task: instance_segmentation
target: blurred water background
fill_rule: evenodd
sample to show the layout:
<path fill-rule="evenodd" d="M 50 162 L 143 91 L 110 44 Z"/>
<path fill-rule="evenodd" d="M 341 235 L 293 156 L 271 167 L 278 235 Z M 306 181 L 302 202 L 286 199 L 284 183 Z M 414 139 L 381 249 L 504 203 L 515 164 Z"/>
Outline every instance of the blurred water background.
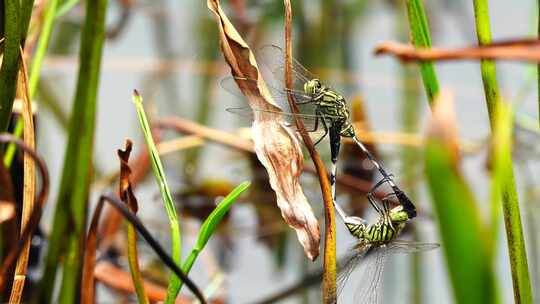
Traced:
<path fill-rule="evenodd" d="M 215 22 L 206 7 L 205 1 L 139 0 L 127 12 L 114 0 L 107 16 L 111 29 L 124 18 L 126 22 L 114 38 L 107 40 L 102 65 L 94 156 L 98 177 L 117 170 L 118 164 L 115 148 L 121 148 L 126 137 L 132 138 L 136 150 L 144 145 L 131 98 L 132 89 L 137 88 L 144 97 L 148 112 L 154 117 L 174 115 L 194 120 L 217 129 L 231 131 L 246 124 L 224 110 L 229 107 L 241 105 L 242 101 L 220 88 L 219 80 L 229 72 L 219 51 Z M 361 96 L 371 131 L 404 131 L 403 113 L 406 100 L 416 105 L 418 116 L 414 118 L 417 132 L 423 133 L 430 112 L 415 64 L 403 65 L 392 57 L 374 57 L 373 50 L 378 43 L 387 40 L 407 42 L 408 34 L 406 12 L 401 1 L 294 1 L 303 8 L 292 13 L 296 24 L 294 54 L 301 62 L 342 91 L 349 101 Z M 255 303 L 297 282 L 308 273 L 321 268 L 321 258 L 314 264 L 307 262 L 292 230 L 283 228 L 277 207 L 270 201 L 248 201 L 232 208 L 227 236 L 212 240 L 190 274 L 198 282 L 207 283 L 209 269 L 216 268 L 227 273 L 221 292 L 230 303 Z M 77 41 L 82 11 L 78 9 L 65 16 L 56 31 L 44 67 L 41 90 L 51 96 L 39 95 L 40 111 L 38 123 L 38 149 L 50 166 L 53 202 L 60 180 L 66 132 L 58 118 L 69 113 L 76 79 Z M 189 149 L 164 157 L 169 182 L 174 190 L 180 192 L 211 181 L 235 184 L 252 179 L 250 159 L 247 155 L 216 144 L 208 144 L 199 149 Z M 475 61 L 436 64 L 440 84 L 453 92 L 460 135 L 467 141 L 484 143 L 490 132 L 479 66 Z M 434 46 L 450 46 L 476 45 L 472 2 L 460 0 L 426 1 Z M 253 47 L 269 44 L 283 45 L 283 14 L 282 1 L 248 1 L 244 12 L 225 4 L 225 9 Z M 436 226 L 431 215 L 429 199 L 423 179 L 421 149 L 413 149 L 419 160 L 411 166 L 417 177 L 404 181 L 402 156 L 403 146 L 379 143 L 376 148 L 386 165 L 415 197 L 421 213 L 414 226 L 421 241 L 440 242 Z M 489 2 L 493 39 L 535 37 L 536 1 L 498 1 Z M 534 118 L 537 112 L 535 71 L 530 64 L 498 63 L 497 68 L 503 96 L 513 102 L 517 112 Z M 452 303 L 452 292 L 441 249 L 420 255 L 421 290 L 425 303 Z M 412 259 L 409 255 L 391 258 L 385 270 L 385 303 L 406 303 L 412 299 L 411 278 Z M 166 219 L 153 178 L 149 177 L 137 190 L 140 208 L 139 215 L 165 245 L 168 241 Z M 485 202 L 487 212 L 489 190 L 485 167 L 487 146 L 477 152 L 464 157 L 462 167 L 480 202 Z M 511 303 L 512 291 L 505 236 L 501 233 L 497 270 L 505 303 Z M 307 174 L 303 180 L 308 197 L 318 216 L 322 218 L 320 190 L 316 180 Z M 320 286 L 317 282 L 282 303 L 316 303 L 320 297 Z M 539 172 L 537 158 L 515 169 L 520 191 L 527 183 L 538 184 L 538 175 L 531 181 L 521 171 Z M 343 255 L 355 242 L 338 218 L 338 257 Z M 186 249 L 194 242 L 199 220 L 187 219 L 183 221 Z M 276 229 L 268 229 L 265 243 L 259 237 L 262 213 L 278 223 Z M 354 273 L 343 293 L 343 303 L 351 302 L 359 275 Z M 362 201 L 364 196 L 340 193 L 338 201 L 345 205 Z M 52 207 L 50 203 L 43 222 L 45 230 L 49 230 Z M 100 286 L 100 300 L 115 296 L 114 292 Z M 150 263 L 154 256 L 141 244 L 143 259 Z M 525 205 L 539 202 L 521 197 L 522 212 L 529 210 Z M 49 97 L 60 107 L 56 114 L 45 101 Z M 321 144 L 321 153 L 328 159 L 327 145 Z M 94 189 L 93 202 L 102 189 Z M 525 223 L 532 217 L 523 216 Z"/>

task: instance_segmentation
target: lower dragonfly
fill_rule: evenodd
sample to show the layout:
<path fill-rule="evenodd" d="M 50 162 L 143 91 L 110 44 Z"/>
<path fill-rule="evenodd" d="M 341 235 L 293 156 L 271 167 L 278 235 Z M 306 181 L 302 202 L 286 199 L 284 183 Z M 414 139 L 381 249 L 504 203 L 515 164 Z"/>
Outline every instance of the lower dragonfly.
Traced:
<path fill-rule="evenodd" d="M 347 216 L 337 203 L 333 204 L 351 234 L 358 239 L 358 243 L 353 248 L 344 264 L 340 266 L 337 280 L 338 296 L 343 289 L 350 275 L 359 266 L 363 266 L 364 271 L 355 297 L 355 303 L 375 304 L 382 303 L 383 272 L 386 260 L 390 254 L 422 252 L 438 248 L 440 244 L 414 242 L 397 239 L 407 222 L 411 219 L 402 204 L 390 209 L 389 204 L 389 197 L 396 194 L 391 193 L 382 199 L 382 209 L 372 198 L 368 197 L 378 214 L 377 222 L 371 224 L 359 217 Z"/>
<path fill-rule="evenodd" d="M 315 145 L 319 144 L 329 134 L 332 167 L 330 177 L 333 199 L 336 200 L 336 185 L 337 163 L 341 142 L 341 137 L 351 137 L 383 177 L 377 182 L 368 193 L 370 202 L 374 201 L 374 193 L 381 186 L 386 183 L 390 186 L 396 198 L 409 218 L 415 218 L 417 209 L 404 192 L 394 183 L 392 174 L 388 174 L 384 168 L 357 137 L 354 128 L 349 119 L 349 112 L 345 98 L 312 74 L 297 61 L 293 59 L 293 74 L 294 86 L 299 89 L 287 89 L 284 85 L 284 53 L 278 46 L 270 45 L 261 48 L 257 54 L 257 62 L 262 63 L 264 67 L 268 68 L 274 76 L 280 83 L 280 87 L 268 86 L 273 98 L 282 105 L 287 105 L 287 96 L 292 96 L 299 107 L 308 108 L 309 114 L 275 113 L 292 117 L 296 116 L 304 121 L 307 131 L 314 132 L 322 126 L 324 134 L 316 140 Z M 251 79 L 227 77 L 220 82 L 223 88 L 236 95 L 241 95 L 236 83 L 242 82 L 244 86 L 257 86 L 257 82 Z M 252 113 L 253 109 L 249 108 L 231 108 L 227 111 L 241 114 Z M 256 110 L 255 111 L 272 112 L 267 110 Z M 308 127 L 310 121 L 313 128 Z"/>

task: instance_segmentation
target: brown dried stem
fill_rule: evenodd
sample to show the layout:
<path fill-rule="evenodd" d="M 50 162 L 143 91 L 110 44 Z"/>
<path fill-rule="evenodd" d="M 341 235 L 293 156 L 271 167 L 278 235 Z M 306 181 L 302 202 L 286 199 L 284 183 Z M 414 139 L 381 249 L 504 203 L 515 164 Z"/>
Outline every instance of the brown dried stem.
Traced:
<path fill-rule="evenodd" d="M 323 299 L 324 303 L 336 303 L 336 251 L 335 218 L 332 193 L 326 169 L 322 160 L 305 128 L 303 121 L 295 116 L 295 122 L 304 143 L 308 150 L 314 164 L 319 180 L 324 203 L 325 217 L 325 241 L 324 245 L 323 276 Z M 293 86 L 292 71 L 292 10 L 290 0 L 284 0 L 285 12 L 285 71 L 286 87 L 291 90 Z M 292 112 L 298 115 L 299 111 L 292 94 L 287 94 L 288 102 Z"/>
<path fill-rule="evenodd" d="M 404 61 L 432 61 L 455 60 L 467 60 L 490 59 L 540 62 L 540 40 L 526 39 L 521 39 L 517 40 L 510 40 L 502 41 L 485 45 L 451 49 L 449 48 L 415 48 L 408 44 L 404 44 L 393 42 L 384 42 L 378 45 L 375 49 L 375 55 L 389 54 L 393 55 Z"/>
<path fill-rule="evenodd" d="M 35 140 L 33 116 L 29 89 L 28 86 L 28 79 L 26 62 L 24 56 L 24 51 L 20 46 L 21 62 L 21 68 L 20 72 L 22 80 L 18 87 L 19 93 L 23 101 L 23 109 L 22 114 L 24 125 L 24 134 L 23 138 L 26 145 L 31 149 L 35 149 Z M 23 194 L 23 204 L 21 222 L 21 234 L 27 225 L 34 207 L 35 189 L 35 166 L 34 162 L 29 154 L 25 152 L 23 158 L 23 173 L 24 177 Z M 17 261 L 11 293 L 9 302 L 17 304 L 21 301 L 26 275 L 31 238 L 29 238 L 26 243 Z"/>

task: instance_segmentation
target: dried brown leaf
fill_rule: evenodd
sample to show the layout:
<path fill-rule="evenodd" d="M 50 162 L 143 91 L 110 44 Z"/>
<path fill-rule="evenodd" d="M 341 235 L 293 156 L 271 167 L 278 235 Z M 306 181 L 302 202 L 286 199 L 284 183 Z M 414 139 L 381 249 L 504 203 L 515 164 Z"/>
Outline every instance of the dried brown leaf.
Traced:
<path fill-rule="evenodd" d="M 257 156 L 268 172 L 272 188 L 276 193 L 278 206 L 281 210 L 283 218 L 290 226 L 294 228 L 308 258 L 314 260 L 319 254 L 320 233 L 317 220 L 303 192 L 299 182 L 299 178 L 303 168 L 303 158 L 299 142 L 293 131 L 281 123 L 279 115 L 257 111 L 255 115 L 252 127 L 252 135 Z M 233 76 L 252 79 L 256 81 L 256 85 L 250 86 L 243 82 L 236 82 L 247 99 L 249 107 L 274 111 L 281 111 L 273 100 L 259 71 L 254 55 L 222 10 L 218 0 L 207 0 L 208 8 L 214 13 L 218 24 L 220 41 L 220 45 L 226 61 L 230 67 Z"/>
<path fill-rule="evenodd" d="M 125 143 L 125 150 L 116 150 L 120 161 L 120 172 L 119 193 L 120 199 L 127 204 L 127 205 L 134 214 L 136 214 L 138 210 L 138 206 L 137 201 L 133 193 L 130 181 L 130 176 L 132 172 L 130 168 L 128 163 L 130 154 L 132 149 L 132 143 L 128 138 Z"/>
<path fill-rule="evenodd" d="M 86 242 L 86 243 L 82 274 L 81 291 L 80 302 L 84 304 L 91 304 L 95 303 L 95 282 L 94 273 L 96 262 L 96 250 L 98 243 L 97 235 L 100 216 L 104 205 L 104 200 L 100 199 L 94 211 L 88 232 Z"/>

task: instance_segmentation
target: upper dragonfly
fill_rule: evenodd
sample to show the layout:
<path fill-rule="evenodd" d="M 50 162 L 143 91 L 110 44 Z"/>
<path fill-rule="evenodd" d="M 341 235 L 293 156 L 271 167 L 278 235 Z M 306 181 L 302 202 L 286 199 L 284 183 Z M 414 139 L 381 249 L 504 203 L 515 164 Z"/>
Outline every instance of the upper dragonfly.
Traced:
<path fill-rule="evenodd" d="M 287 96 L 291 95 L 304 114 L 277 113 L 283 115 L 301 117 L 306 122 L 306 131 L 315 131 L 322 126 L 324 133 L 315 143 L 316 145 L 329 134 L 332 162 L 331 181 L 334 203 L 336 198 L 336 184 L 337 163 L 341 142 L 341 137 L 351 137 L 381 174 L 383 178 L 374 185 L 368 194 L 368 198 L 373 198 L 377 188 L 386 183 L 392 188 L 392 193 L 397 199 L 410 219 L 416 217 L 416 209 L 414 205 L 402 190 L 394 183 L 393 178 L 373 156 L 357 137 L 353 126 L 350 121 L 349 112 L 345 98 L 335 90 L 316 77 L 300 64 L 297 60 L 293 59 L 293 88 L 287 89 L 284 82 L 285 56 L 281 48 L 273 45 L 263 46 L 257 53 L 256 57 L 262 71 L 266 69 L 270 71 L 276 84 L 267 81 L 269 90 L 276 101 L 287 108 Z M 246 86 L 257 86 L 256 81 L 251 79 L 227 77 L 221 83 L 222 87 L 234 94 L 239 95 L 236 82 L 242 82 Z M 227 110 L 234 113 L 254 111 L 249 108 L 232 108 Z M 375 202 L 375 199 L 370 199 L 370 202 Z M 255 110 L 268 112 L 268 110 Z M 312 128 L 307 126 L 312 124 Z"/>

